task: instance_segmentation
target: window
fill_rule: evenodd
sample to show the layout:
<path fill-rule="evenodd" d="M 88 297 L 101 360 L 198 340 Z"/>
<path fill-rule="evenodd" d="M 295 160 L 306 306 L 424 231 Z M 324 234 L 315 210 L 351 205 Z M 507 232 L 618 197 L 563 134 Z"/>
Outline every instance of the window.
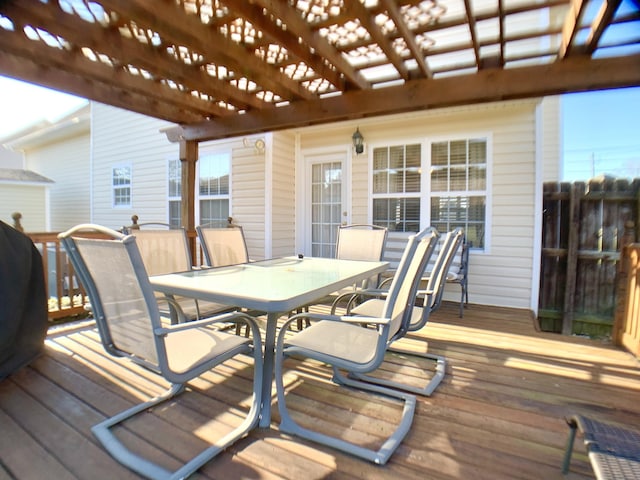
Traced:
<path fill-rule="evenodd" d="M 467 241 L 472 242 L 474 248 L 484 248 L 486 221 L 487 177 L 487 139 L 480 138 L 462 140 L 435 142 L 431 144 L 431 172 L 430 217 L 431 224 L 442 232 L 458 227 L 464 228 Z"/>
<path fill-rule="evenodd" d="M 168 169 L 168 201 L 169 219 L 168 223 L 172 226 L 179 227 L 181 226 L 181 196 L 182 174 L 181 161 L 177 159 L 169 160 Z"/>
<path fill-rule="evenodd" d="M 373 190 L 372 194 L 373 204 L 373 224 L 387 227 L 389 231 L 412 232 L 419 230 L 421 196 L 420 192 L 421 176 L 421 144 L 413 144 L 412 145 L 375 148 L 373 152 Z"/>
<path fill-rule="evenodd" d="M 113 207 L 131 207 L 131 166 L 117 166 L 112 168 L 112 190 L 113 194 L 112 201 Z"/>
<path fill-rule="evenodd" d="M 430 160 L 422 158 L 422 145 L 418 143 L 399 146 L 373 148 L 372 183 L 372 223 L 389 228 L 389 232 L 417 232 L 427 224 L 434 226 L 442 233 L 458 227 L 464 228 L 467 240 L 473 243 L 474 248 L 485 248 L 487 188 L 488 139 L 484 138 L 470 138 L 468 139 L 432 142 Z M 427 184 L 430 179 L 430 192 L 421 191 Z M 429 179 L 423 179 L 420 172 L 429 172 Z"/>
<path fill-rule="evenodd" d="M 229 206 L 230 198 L 230 181 L 231 155 L 228 153 L 210 153 L 201 155 L 199 162 L 199 190 L 200 224 L 204 225 L 211 224 L 226 224 L 230 210 Z"/>

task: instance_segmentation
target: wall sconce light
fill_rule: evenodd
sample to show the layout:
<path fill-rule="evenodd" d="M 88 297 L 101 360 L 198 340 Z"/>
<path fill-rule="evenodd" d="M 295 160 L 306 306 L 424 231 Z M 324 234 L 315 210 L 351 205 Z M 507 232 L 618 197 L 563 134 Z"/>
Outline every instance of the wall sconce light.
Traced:
<path fill-rule="evenodd" d="M 359 132 L 359 127 L 358 127 L 352 136 L 353 146 L 356 154 L 360 154 L 363 153 L 364 149 L 364 139 L 363 135 Z"/>
<path fill-rule="evenodd" d="M 251 140 L 247 138 L 243 138 L 243 145 L 248 148 L 252 146 L 253 146 L 257 154 L 258 153 L 264 153 L 265 149 L 265 141 L 263 138 L 259 138 L 254 141 L 253 145 Z"/>

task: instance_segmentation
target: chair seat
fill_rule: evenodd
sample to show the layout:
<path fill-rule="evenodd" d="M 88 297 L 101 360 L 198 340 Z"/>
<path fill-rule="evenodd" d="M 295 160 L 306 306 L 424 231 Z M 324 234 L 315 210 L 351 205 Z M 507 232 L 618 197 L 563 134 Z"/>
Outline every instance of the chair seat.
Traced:
<path fill-rule="evenodd" d="M 192 320 L 210 317 L 220 313 L 226 312 L 234 309 L 235 308 L 228 305 L 213 302 L 209 302 L 200 300 L 196 300 L 192 298 L 176 296 L 175 300 L 179 305 L 182 312 L 188 320 Z M 170 318 L 171 310 L 167 301 L 163 297 L 165 296 L 158 296 L 158 305 L 162 316 Z"/>
<path fill-rule="evenodd" d="M 251 343 L 251 339 L 244 337 L 230 334 L 210 328 L 201 328 L 174 332 L 164 337 L 170 369 L 177 373 L 185 372 L 197 365 L 219 356 L 235 350 Z"/>
<path fill-rule="evenodd" d="M 366 301 L 350 310 L 350 313 L 356 315 L 360 316 L 377 317 L 381 316 L 384 309 L 385 300 L 374 298 Z M 410 325 L 417 324 L 421 321 L 423 314 L 423 308 L 415 306 L 412 308 Z"/>
<path fill-rule="evenodd" d="M 320 321 L 303 330 L 287 341 L 287 345 L 303 348 L 307 357 L 314 357 L 310 352 L 315 352 L 322 354 L 314 358 L 322 360 L 322 355 L 327 355 L 354 363 L 364 364 L 372 360 L 376 351 L 376 345 L 379 340 L 378 331 L 374 329 L 362 328 L 352 323 L 344 323 L 328 321 Z"/>

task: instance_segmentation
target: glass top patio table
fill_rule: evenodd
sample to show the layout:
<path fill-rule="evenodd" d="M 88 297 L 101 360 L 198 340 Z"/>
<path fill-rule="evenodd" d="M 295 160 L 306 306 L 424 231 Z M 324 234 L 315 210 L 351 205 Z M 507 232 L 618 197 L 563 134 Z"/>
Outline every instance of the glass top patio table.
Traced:
<path fill-rule="evenodd" d="M 383 272 L 388 268 L 388 262 L 358 261 L 309 257 L 286 257 L 237 265 L 149 277 L 154 290 L 170 295 L 181 295 L 266 312 L 267 320 L 265 340 L 262 405 L 260 423 L 260 427 L 269 427 L 276 324 L 279 317 L 299 307 L 310 303 L 343 288 Z"/>

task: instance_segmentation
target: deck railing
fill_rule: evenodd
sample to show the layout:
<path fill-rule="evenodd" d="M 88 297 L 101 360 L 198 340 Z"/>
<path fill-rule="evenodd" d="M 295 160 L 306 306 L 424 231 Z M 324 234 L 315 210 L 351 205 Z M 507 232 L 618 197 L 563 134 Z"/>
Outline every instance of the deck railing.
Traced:
<path fill-rule="evenodd" d="M 48 304 L 48 317 L 51 322 L 66 317 L 75 316 L 86 313 L 84 306 L 86 302 L 86 294 L 68 258 L 57 237 L 58 233 L 54 232 L 40 232 L 36 233 L 26 233 L 31 239 L 42 256 Z M 100 237 L 100 235 L 89 233 L 83 233 L 82 236 L 91 237 Z"/>
<path fill-rule="evenodd" d="M 45 276 L 45 281 L 48 303 L 48 321 L 55 321 L 63 318 L 81 315 L 86 313 L 85 305 L 88 301 L 86 293 L 57 237 L 58 232 L 41 232 L 33 233 L 25 232 L 31 239 L 41 254 Z M 187 232 L 193 243 L 197 244 L 197 248 L 195 257 L 198 266 L 202 257 L 201 249 L 196 242 L 196 231 Z M 87 237 L 99 238 L 103 236 L 96 233 L 84 232 L 80 236 Z"/>
<path fill-rule="evenodd" d="M 623 261 L 621 267 L 621 278 L 619 286 L 619 301 L 613 331 L 613 339 L 616 344 L 624 347 L 634 354 L 635 356 L 640 358 L 640 243 L 634 243 L 625 246 L 624 250 Z"/>

